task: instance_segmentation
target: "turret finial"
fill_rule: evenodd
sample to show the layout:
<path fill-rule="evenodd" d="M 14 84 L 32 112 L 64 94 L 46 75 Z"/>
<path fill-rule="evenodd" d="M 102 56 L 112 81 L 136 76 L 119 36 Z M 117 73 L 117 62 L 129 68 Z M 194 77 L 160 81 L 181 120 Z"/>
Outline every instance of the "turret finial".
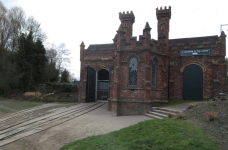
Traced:
<path fill-rule="evenodd" d="M 147 21 L 144 29 L 149 28 L 151 29 L 148 22 Z"/>
<path fill-rule="evenodd" d="M 83 40 L 80 46 L 85 46 Z"/>

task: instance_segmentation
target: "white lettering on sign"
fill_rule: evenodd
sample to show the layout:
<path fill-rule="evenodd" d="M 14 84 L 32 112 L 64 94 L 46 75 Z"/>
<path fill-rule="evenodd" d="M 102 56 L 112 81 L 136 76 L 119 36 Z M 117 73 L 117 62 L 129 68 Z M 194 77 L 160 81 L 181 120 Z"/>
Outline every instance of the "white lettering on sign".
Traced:
<path fill-rule="evenodd" d="M 201 55 L 210 55 L 210 49 L 205 49 L 199 50 L 200 49 L 196 50 L 181 50 L 180 53 L 181 56 L 186 56 Z"/>

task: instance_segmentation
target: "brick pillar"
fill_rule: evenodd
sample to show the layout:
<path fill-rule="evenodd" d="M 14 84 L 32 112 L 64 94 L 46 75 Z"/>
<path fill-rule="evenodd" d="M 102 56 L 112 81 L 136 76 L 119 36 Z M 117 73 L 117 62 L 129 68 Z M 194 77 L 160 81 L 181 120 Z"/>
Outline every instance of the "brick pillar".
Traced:
<path fill-rule="evenodd" d="M 81 66 L 80 79 L 80 83 L 78 95 L 78 102 L 85 103 L 86 94 L 86 90 L 87 76 L 87 68 L 84 63 L 84 52 L 85 48 L 84 50 L 85 46 L 83 40 L 80 46 L 80 56 Z"/>
<path fill-rule="evenodd" d="M 84 63 L 81 63 L 81 70 L 80 79 L 80 83 L 78 97 L 78 102 L 83 103 L 87 102 L 86 101 L 86 91 L 87 77 L 87 66 L 84 66 Z"/>

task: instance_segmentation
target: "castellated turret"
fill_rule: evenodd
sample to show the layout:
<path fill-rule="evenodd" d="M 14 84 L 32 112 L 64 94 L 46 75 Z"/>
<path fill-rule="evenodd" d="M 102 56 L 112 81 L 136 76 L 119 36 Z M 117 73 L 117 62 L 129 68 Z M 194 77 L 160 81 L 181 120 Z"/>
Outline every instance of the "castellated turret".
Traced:
<path fill-rule="evenodd" d="M 157 19 L 165 17 L 169 17 L 170 20 L 171 18 L 171 6 L 168 7 L 170 8 L 166 8 L 166 5 L 164 9 L 161 8 L 163 7 L 160 7 L 160 11 L 157 7 L 156 9 L 156 13 Z"/>
<path fill-rule="evenodd" d="M 135 17 L 133 12 L 131 10 L 130 14 L 128 10 L 125 14 L 125 12 L 121 13 L 120 11 L 119 16 L 119 18 L 121 22 L 121 23 L 118 30 L 117 31 L 119 39 L 124 38 L 128 41 L 130 41 L 130 39 L 132 36 L 132 32 L 133 24 L 135 21 Z"/>
<path fill-rule="evenodd" d="M 170 8 L 166 8 L 166 5 L 164 9 L 161 7 L 160 9 L 156 8 L 156 14 L 158 22 L 157 27 L 158 35 L 158 39 L 161 44 L 162 45 L 164 46 L 161 53 L 166 54 L 168 53 L 169 37 L 169 21 L 171 17 L 171 6 L 168 7 Z"/>
<path fill-rule="evenodd" d="M 132 25 L 135 21 L 135 17 L 133 12 L 131 10 L 130 14 L 128 10 L 125 15 L 125 12 L 121 13 L 120 11 L 119 15 L 119 19 L 122 21 L 120 22 L 131 21 Z"/>

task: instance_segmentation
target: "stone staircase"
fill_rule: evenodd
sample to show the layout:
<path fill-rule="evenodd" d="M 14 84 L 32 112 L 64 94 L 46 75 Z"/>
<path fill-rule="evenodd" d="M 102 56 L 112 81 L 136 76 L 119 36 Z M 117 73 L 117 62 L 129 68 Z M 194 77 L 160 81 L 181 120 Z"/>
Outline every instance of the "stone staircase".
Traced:
<path fill-rule="evenodd" d="M 168 118 L 168 115 L 167 114 L 169 113 L 173 115 L 176 115 L 176 113 L 180 113 L 181 112 L 173 109 L 172 109 L 157 107 L 152 107 L 152 111 L 149 111 L 149 113 L 145 113 L 145 115 L 154 119 L 159 119 Z"/>

